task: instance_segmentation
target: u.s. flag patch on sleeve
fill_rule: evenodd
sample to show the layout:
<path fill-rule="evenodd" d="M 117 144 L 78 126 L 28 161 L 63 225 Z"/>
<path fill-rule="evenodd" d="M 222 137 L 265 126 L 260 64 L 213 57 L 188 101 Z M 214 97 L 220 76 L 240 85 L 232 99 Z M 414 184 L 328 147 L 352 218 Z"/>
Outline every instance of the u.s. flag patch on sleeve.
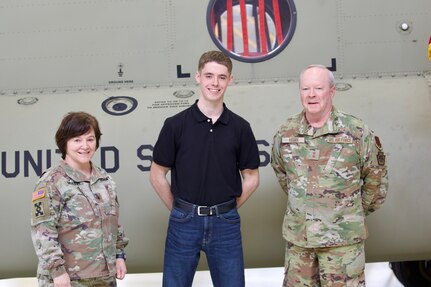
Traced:
<path fill-rule="evenodd" d="M 45 197 L 46 195 L 46 188 L 42 188 L 38 190 L 37 190 L 32 193 L 32 202 L 34 202 L 34 201 Z"/>

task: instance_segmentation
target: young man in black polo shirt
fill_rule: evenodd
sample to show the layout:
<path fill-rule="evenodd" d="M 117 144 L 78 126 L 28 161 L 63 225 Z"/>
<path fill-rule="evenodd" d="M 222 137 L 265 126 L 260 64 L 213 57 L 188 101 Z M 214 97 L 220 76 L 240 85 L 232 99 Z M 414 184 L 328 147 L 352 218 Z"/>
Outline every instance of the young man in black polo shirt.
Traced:
<path fill-rule="evenodd" d="M 220 51 L 208 51 L 201 56 L 195 78 L 200 86 L 200 95 L 198 101 L 189 108 L 169 118 L 165 122 L 153 151 L 153 161 L 150 173 L 151 184 L 171 213 L 166 241 L 163 277 L 163 287 L 186 287 L 191 286 L 200 256 L 200 251 L 205 251 L 214 287 L 244 287 L 244 268 L 240 224 L 240 217 L 237 210 L 250 196 L 256 189 L 259 183 L 259 174 L 258 169 L 260 162 L 256 141 L 249 123 L 229 110 L 223 102 L 226 89 L 232 81 L 232 61 Z M 171 185 L 166 177 L 171 170 Z"/>

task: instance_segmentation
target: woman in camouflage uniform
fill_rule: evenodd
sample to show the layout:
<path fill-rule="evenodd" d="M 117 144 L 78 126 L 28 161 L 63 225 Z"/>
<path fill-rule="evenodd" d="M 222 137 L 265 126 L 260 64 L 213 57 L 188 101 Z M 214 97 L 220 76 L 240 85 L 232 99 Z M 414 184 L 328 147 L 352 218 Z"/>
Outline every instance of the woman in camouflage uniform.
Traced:
<path fill-rule="evenodd" d="M 74 286 L 116 286 L 116 278 L 123 279 L 127 271 L 125 263 L 124 249 L 128 242 L 118 221 L 119 215 L 119 207 L 116 190 L 116 186 L 111 177 L 102 169 L 94 165 L 91 160 L 99 145 L 101 134 L 97 120 L 92 115 L 81 112 L 70 113 L 64 117 L 56 134 L 56 143 L 62 155 L 62 159 L 58 165 L 47 170 L 40 178 L 32 195 L 31 233 L 34 246 L 39 262 L 37 271 L 39 286 L 69 287 Z"/>

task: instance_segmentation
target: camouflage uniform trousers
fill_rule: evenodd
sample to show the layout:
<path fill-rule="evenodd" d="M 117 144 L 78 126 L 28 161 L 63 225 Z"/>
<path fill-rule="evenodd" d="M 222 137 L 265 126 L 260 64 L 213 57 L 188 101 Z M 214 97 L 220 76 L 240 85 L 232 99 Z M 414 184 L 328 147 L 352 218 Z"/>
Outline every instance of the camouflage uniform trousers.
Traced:
<path fill-rule="evenodd" d="M 364 242 L 352 245 L 336 247 L 320 248 L 303 248 L 292 244 L 288 242 L 286 245 L 285 262 L 285 275 L 283 283 L 283 287 L 318 287 L 322 286 L 327 287 L 365 287 L 365 263 Z"/>
<path fill-rule="evenodd" d="M 103 276 L 105 277 L 100 277 L 84 279 L 71 279 L 71 286 L 74 287 L 115 287 L 117 286 L 116 279 L 115 277 L 109 276 Z M 53 279 L 49 276 L 41 275 L 38 276 L 38 281 L 39 287 L 54 287 Z"/>

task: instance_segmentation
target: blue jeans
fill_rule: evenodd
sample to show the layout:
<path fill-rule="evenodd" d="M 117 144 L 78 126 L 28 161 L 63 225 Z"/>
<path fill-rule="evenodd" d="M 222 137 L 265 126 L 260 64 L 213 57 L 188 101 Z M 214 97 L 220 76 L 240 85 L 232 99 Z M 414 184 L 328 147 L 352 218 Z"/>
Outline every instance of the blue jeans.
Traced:
<path fill-rule="evenodd" d="M 191 212 L 186 212 L 173 206 L 170 216 L 165 248 L 163 283 L 164 287 L 191 287 L 200 256 L 200 251 L 205 251 L 212 280 L 214 287 L 241 287 L 245 286 L 244 274 L 244 267 L 241 234 L 240 227 L 240 217 L 235 207 L 226 213 L 209 216 L 198 216 L 195 210 Z"/>

